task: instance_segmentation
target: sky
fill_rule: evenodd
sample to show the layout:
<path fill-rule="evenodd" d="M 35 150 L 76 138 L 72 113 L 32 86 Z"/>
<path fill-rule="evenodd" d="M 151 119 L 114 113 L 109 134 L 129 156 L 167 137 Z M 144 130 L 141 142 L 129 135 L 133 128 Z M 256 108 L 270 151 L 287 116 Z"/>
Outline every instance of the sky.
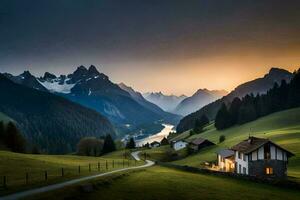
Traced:
<path fill-rule="evenodd" d="M 111 80 L 117 83 L 122 82 L 141 92 L 161 91 L 167 94 L 183 94 L 190 95 L 200 88 L 232 90 L 241 83 L 263 76 L 272 67 L 280 67 L 292 71 L 300 67 L 300 1 L 292 0 L 189 0 L 125 0 L 42 0 L 0 0 L 0 72 L 9 72 L 17 75 L 25 70 L 29 70 L 35 75 L 40 76 L 46 71 L 59 75 L 71 73 L 80 65 L 88 66 L 93 64 L 102 72 L 109 76 Z"/>

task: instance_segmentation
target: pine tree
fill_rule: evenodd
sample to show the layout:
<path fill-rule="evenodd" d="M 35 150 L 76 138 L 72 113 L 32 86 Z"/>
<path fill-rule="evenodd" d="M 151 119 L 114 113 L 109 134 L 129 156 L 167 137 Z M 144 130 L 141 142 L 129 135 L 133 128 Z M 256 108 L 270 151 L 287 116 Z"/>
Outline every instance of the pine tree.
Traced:
<path fill-rule="evenodd" d="M 133 138 L 130 138 L 129 142 L 126 144 L 126 148 L 129 149 L 134 149 L 136 146 L 135 142 Z"/>
<path fill-rule="evenodd" d="M 241 106 L 242 102 L 241 101 L 237 96 L 232 102 L 230 106 L 229 112 L 230 114 L 230 121 L 231 125 L 232 125 L 236 124 L 238 120 L 239 110 Z"/>
<path fill-rule="evenodd" d="M 4 140 L 6 146 L 14 152 L 24 153 L 26 149 L 25 145 L 26 145 L 25 139 L 23 137 L 17 128 L 14 124 L 15 123 L 9 122 L 6 129 Z"/>
<path fill-rule="evenodd" d="M 229 127 L 230 125 L 230 115 L 225 104 L 223 103 L 221 107 L 216 116 L 215 121 L 215 127 L 219 130 L 225 129 Z"/>
<path fill-rule="evenodd" d="M 199 133 L 203 131 L 203 127 L 210 122 L 209 121 L 209 120 L 206 115 L 202 115 L 200 119 L 196 119 L 195 123 L 194 130 L 195 133 Z"/>
<path fill-rule="evenodd" d="M 0 121 L 0 143 L 3 142 L 4 136 L 4 134 L 5 130 L 3 121 Z"/>
<path fill-rule="evenodd" d="M 104 143 L 102 152 L 103 154 L 111 152 L 116 150 L 115 144 L 110 134 L 106 135 L 106 136 L 104 140 Z"/>

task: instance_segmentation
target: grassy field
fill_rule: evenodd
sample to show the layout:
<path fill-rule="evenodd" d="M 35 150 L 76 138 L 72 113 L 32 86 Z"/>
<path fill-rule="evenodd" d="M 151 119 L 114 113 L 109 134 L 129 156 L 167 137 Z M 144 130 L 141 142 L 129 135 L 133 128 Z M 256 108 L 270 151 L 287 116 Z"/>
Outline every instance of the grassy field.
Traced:
<path fill-rule="evenodd" d="M 235 144 L 245 139 L 250 135 L 259 137 L 268 138 L 273 141 L 292 152 L 296 155 L 290 159 L 288 167 L 288 175 L 300 178 L 300 108 L 296 108 L 276 113 L 270 115 L 249 123 L 243 125 L 237 126 L 221 131 L 216 130 L 213 125 L 210 125 L 205 132 L 190 137 L 186 140 L 190 141 L 198 137 L 206 138 L 217 144 L 217 145 L 205 149 L 196 154 L 190 156 L 184 159 L 173 162 L 181 165 L 188 165 L 193 166 L 200 167 L 204 161 L 212 161 L 216 160 L 216 151 L 223 148 L 229 148 Z M 225 142 L 218 144 L 218 140 L 220 135 L 224 135 L 226 138 Z M 185 135 L 186 133 L 182 133 Z"/>
<path fill-rule="evenodd" d="M 0 188 L 0 194 L 10 193 L 15 191 L 33 187 L 40 185 L 44 185 L 77 177 L 98 173 L 98 161 L 100 164 L 100 172 L 109 171 L 119 168 L 123 168 L 123 159 L 124 161 L 124 166 L 127 167 L 129 162 L 129 166 L 139 165 L 143 163 L 142 161 L 137 163 L 129 156 L 124 160 L 123 152 L 118 151 L 101 157 L 93 157 L 70 155 L 42 155 L 22 154 L 5 151 L 0 151 L 0 186 L 3 185 L 3 176 L 6 176 L 7 182 L 7 189 Z M 27 172 L 29 175 L 29 183 L 27 186 L 25 179 Z M 45 171 L 47 171 L 48 180 L 45 182 Z M 64 168 L 64 177 L 62 177 L 62 168 Z M 89 171 L 89 163 L 91 166 L 91 171 Z M 107 162 L 108 169 L 106 169 L 106 160 Z M 79 171 L 79 165 L 80 167 L 80 174 Z"/>
<path fill-rule="evenodd" d="M 226 199 L 230 200 L 235 199 L 239 200 L 242 199 L 268 199 L 277 200 L 281 199 L 292 200 L 297 199 L 300 195 L 300 191 L 289 189 L 285 189 L 269 185 L 248 181 L 210 175 L 195 174 L 157 166 L 146 169 L 123 174 L 119 174 L 112 177 L 104 177 L 88 183 L 83 183 L 78 185 L 65 188 L 61 190 L 40 195 L 35 197 L 34 199 L 88 199 L 108 199 L 106 200 L 112 199 L 116 200 L 121 199 L 127 200 L 136 199 L 154 200 L 155 199 L 170 199 L 174 200 L 179 199 Z M 82 191 L 83 185 L 89 185 L 93 187 L 93 191 L 89 193 Z"/>

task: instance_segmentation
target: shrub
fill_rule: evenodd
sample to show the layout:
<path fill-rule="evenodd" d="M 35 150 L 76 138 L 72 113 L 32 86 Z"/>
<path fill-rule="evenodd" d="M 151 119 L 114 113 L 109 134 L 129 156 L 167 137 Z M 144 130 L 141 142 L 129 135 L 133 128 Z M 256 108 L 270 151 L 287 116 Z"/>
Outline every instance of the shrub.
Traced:
<path fill-rule="evenodd" d="M 219 138 L 219 143 L 223 143 L 221 142 L 225 141 L 225 139 L 226 139 L 224 135 L 221 135 Z"/>

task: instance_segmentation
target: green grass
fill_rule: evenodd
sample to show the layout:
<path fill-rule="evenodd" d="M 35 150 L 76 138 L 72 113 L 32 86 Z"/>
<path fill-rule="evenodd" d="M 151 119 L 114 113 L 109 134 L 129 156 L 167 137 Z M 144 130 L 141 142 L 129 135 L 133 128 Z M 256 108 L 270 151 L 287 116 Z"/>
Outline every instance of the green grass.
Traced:
<path fill-rule="evenodd" d="M 70 155 L 42 155 L 22 154 L 5 151 L 0 151 L 0 187 L 2 184 L 3 176 L 7 176 L 7 181 L 8 189 L 0 189 L 0 194 L 9 193 L 14 191 L 52 183 L 92 174 L 99 173 L 98 168 L 98 162 L 100 162 L 100 171 L 102 172 L 124 167 L 123 166 L 123 154 L 118 151 L 102 157 L 93 157 Z M 29 185 L 25 186 L 25 174 L 29 172 Z M 48 182 L 45 181 L 45 170 L 48 174 Z M 64 168 L 64 177 L 61 177 L 61 168 Z M 133 160 L 130 160 L 130 165 L 132 166 L 136 164 Z M 125 163 L 125 167 L 128 167 L 128 161 L 126 158 Z M 89 164 L 91 164 L 91 172 L 89 172 Z M 106 169 L 106 160 L 108 163 L 108 169 Z M 78 166 L 80 166 L 80 175 L 78 171 Z M 143 163 L 141 160 L 138 165 Z M 114 169 L 113 166 L 113 159 L 114 161 Z"/>
<path fill-rule="evenodd" d="M 272 114 L 249 123 L 243 125 L 237 126 L 221 131 L 216 130 L 212 125 L 208 127 L 206 131 L 200 134 L 194 135 L 188 138 L 187 140 L 190 141 L 198 137 L 206 138 L 217 144 L 217 145 L 205 149 L 194 155 L 192 155 L 184 159 L 173 162 L 182 165 L 188 165 L 193 166 L 200 167 L 204 161 L 212 161 L 216 160 L 216 151 L 223 148 L 229 148 L 234 145 L 247 138 L 251 133 L 251 136 L 255 136 L 259 137 L 268 138 L 273 141 L 277 143 L 288 150 L 292 152 L 296 155 L 290 159 L 288 167 L 288 175 L 300 178 L 300 108 L 296 108 Z M 219 136 L 221 135 L 225 135 L 226 139 L 222 144 L 218 144 Z"/>
<path fill-rule="evenodd" d="M 181 199 L 226 199 L 230 200 L 251 199 L 267 199 L 278 200 L 282 199 L 289 200 L 298 199 L 300 195 L 300 191 L 289 189 L 285 189 L 265 184 L 219 176 L 196 174 L 157 166 L 142 170 L 127 173 L 124 175 L 112 178 L 113 177 L 105 177 L 86 183 L 73 186 L 56 191 L 37 196 L 33 199 L 51 199 L 55 198 L 56 200 L 63 199 L 103 199 L 112 200 L 124 199 L 128 200 L 135 199 L 143 199 L 147 200 L 158 199 L 170 199 L 174 200 Z M 94 191 L 90 193 L 81 192 L 80 186 L 85 184 L 92 184 L 94 187 Z"/>

